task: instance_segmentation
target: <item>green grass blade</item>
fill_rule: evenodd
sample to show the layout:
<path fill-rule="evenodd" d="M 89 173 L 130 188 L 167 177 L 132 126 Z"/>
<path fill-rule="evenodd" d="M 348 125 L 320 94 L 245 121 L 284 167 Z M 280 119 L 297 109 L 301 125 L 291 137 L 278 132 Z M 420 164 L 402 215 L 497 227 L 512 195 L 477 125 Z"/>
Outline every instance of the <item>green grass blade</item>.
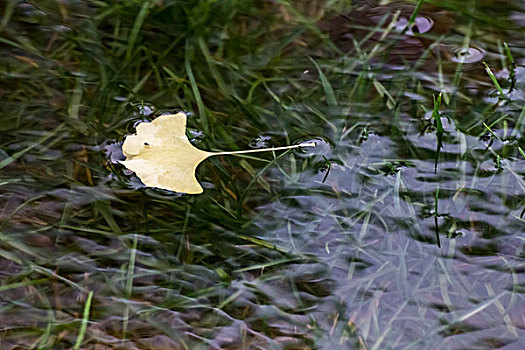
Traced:
<path fill-rule="evenodd" d="M 316 61 L 311 58 L 310 59 L 313 63 L 317 69 L 318 71 L 321 82 L 327 101 L 328 105 L 333 106 L 337 106 L 337 102 L 334 91 L 330 83 Z"/>
<path fill-rule="evenodd" d="M 379 82 L 378 80 L 374 79 L 373 81 L 373 85 L 381 97 L 384 98 L 386 95 L 386 104 L 389 109 L 394 109 L 396 102 L 392 96 L 384 86 L 384 85 Z"/>
<path fill-rule="evenodd" d="M 500 98 L 505 98 L 505 95 L 500 85 L 495 76 L 488 65 L 487 66 L 486 62 L 483 62 L 483 64 L 487 73 L 491 79 L 494 85 L 500 96 Z"/>
<path fill-rule="evenodd" d="M 435 195 L 434 212 L 434 218 L 435 230 L 437 245 L 440 249 L 441 247 L 440 238 L 439 234 L 438 215 L 439 217 L 438 210 L 439 192 L 440 188 L 438 184 Z"/>
<path fill-rule="evenodd" d="M 1 21 L 0 26 L 0 32 L 3 30 L 10 20 L 13 13 L 15 3 L 17 2 L 13 0 L 9 0 L 5 8 L 4 15 Z"/>
<path fill-rule="evenodd" d="M 205 131 L 209 133 L 210 127 L 209 122 L 207 117 L 206 110 L 192 69 L 191 64 L 191 54 L 194 49 L 190 46 L 188 41 L 186 42 L 185 63 L 185 67 L 194 97 L 199 111 L 199 115 Z"/>
<path fill-rule="evenodd" d="M 23 287 L 32 286 L 46 282 L 50 279 L 47 278 L 42 278 L 38 279 L 30 280 L 19 282 L 3 285 L 0 286 L 0 292 L 2 292 L 11 289 Z"/>
<path fill-rule="evenodd" d="M 434 105 L 432 114 L 431 118 L 435 120 L 436 127 L 437 131 L 436 130 L 437 142 L 436 148 L 435 165 L 435 173 L 437 173 L 437 166 L 441 148 L 442 148 L 442 140 L 444 132 L 445 131 L 443 126 L 439 112 L 440 107 L 441 103 L 442 94 L 440 92 L 437 99 L 433 96 L 434 101 Z"/>
<path fill-rule="evenodd" d="M 125 292 L 127 297 L 130 298 L 132 293 L 134 276 L 135 268 L 136 257 L 138 242 L 138 235 L 134 233 L 133 238 L 132 248 L 131 248 L 126 278 Z M 123 338 L 125 338 L 127 331 L 129 319 L 129 306 L 130 305 L 126 304 L 123 317 Z"/>
<path fill-rule="evenodd" d="M 509 76 L 510 82 L 509 93 L 515 88 L 516 80 L 516 73 L 515 75 L 516 66 L 515 62 L 509 47 L 507 43 L 505 42 L 503 43 L 508 62 Z"/>
<path fill-rule="evenodd" d="M 405 30 L 411 27 L 415 22 L 415 20 L 419 12 L 421 7 L 425 0 L 419 0 L 419 1 L 411 16 L 409 20 L 408 25 Z"/>
<path fill-rule="evenodd" d="M 436 124 L 437 132 L 440 133 L 444 133 L 444 129 L 439 112 L 440 106 L 441 105 L 442 93 L 439 93 L 437 100 L 434 95 L 434 104 L 433 108 L 432 117 L 435 120 Z"/>
<path fill-rule="evenodd" d="M 75 350 L 80 349 L 80 347 L 84 338 L 86 332 L 87 326 L 89 320 L 89 316 L 91 305 L 93 293 L 93 291 L 90 291 L 84 307 L 84 311 L 83 316 L 81 327 L 74 347 Z"/>
<path fill-rule="evenodd" d="M 138 34 L 142 25 L 147 14 L 149 9 L 150 3 L 149 1 L 145 1 L 142 6 L 136 18 L 129 36 L 128 41 L 126 55 L 126 62 L 129 62 L 132 56 L 133 51 Z"/>
<path fill-rule="evenodd" d="M 518 147 L 519 152 L 520 152 L 524 159 L 525 159 L 525 153 L 521 147 Z"/>
<path fill-rule="evenodd" d="M 489 132 L 492 136 L 500 141 L 502 141 L 500 137 L 492 131 L 492 129 L 485 123 L 483 123 L 483 125 Z"/>

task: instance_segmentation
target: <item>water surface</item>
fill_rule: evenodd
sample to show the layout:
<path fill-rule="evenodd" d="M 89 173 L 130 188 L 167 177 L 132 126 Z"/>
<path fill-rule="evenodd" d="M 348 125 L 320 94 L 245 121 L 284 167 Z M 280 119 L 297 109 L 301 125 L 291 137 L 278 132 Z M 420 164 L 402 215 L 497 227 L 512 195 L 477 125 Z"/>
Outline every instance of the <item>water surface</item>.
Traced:
<path fill-rule="evenodd" d="M 525 7 L 518 1 L 425 1 L 411 24 L 415 2 L 333 1 L 249 2 L 144 2 L 111 4 L 80 1 L 10 1 L 0 4 L 0 119 L 0 346 L 7 349 L 92 349 L 522 349 L 525 345 L 524 252 L 525 172 L 524 133 L 525 109 Z M 319 150 L 211 158 L 198 168 L 197 175 L 206 192 L 195 197 L 145 187 L 118 163 L 122 138 L 133 131 L 136 123 L 179 111 L 188 112 L 188 138 L 199 148 L 212 151 L 271 147 L 318 139 Z M 441 93 L 441 105 L 433 114 L 434 100 Z M 500 87 L 493 82 L 482 62 L 486 62 Z"/>

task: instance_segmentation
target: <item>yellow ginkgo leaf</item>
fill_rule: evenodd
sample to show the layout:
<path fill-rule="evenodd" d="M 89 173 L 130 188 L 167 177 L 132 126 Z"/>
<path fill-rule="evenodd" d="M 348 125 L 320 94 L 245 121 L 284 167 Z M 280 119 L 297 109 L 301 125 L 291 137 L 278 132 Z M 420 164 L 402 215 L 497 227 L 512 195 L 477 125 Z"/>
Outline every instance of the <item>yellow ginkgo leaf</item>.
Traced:
<path fill-rule="evenodd" d="M 301 147 L 316 147 L 314 142 L 291 146 L 241 151 L 221 152 L 209 152 L 203 151 L 193 146 L 186 137 L 186 116 L 183 112 L 175 115 L 162 115 L 150 123 L 143 122 L 138 125 L 136 134 L 127 136 L 122 147 L 126 160 L 119 162 L 137 175 L 146 186 L 159 188 L 181 193 L 198 194 L 202 193 L 203 189 L 195 177 L 195 170 L 200 163 L 208 157 L 216 155 L 230 155 L 265 151 L 280 150 Z"/>

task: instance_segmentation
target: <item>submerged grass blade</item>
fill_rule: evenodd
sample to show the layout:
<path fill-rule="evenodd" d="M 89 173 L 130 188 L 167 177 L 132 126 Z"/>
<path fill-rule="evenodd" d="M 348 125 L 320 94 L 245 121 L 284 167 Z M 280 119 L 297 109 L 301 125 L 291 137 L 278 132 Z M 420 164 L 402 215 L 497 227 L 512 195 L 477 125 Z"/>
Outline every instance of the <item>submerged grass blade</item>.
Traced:
<path fill-rule="evenodd" d="M 522 131 L 525 125 L 525 106 L 523 106 L 522 110 L 515 123 L 514 128 L 511 134 L 511 137 L 517 137 Z"/>
<path fill-rule="evenodd" d="M 440 237 L 439 233 L 438 216 L 439 216 L 438 211 L 439 192 L 440 188 L 438 185 L 435 193 L 434 212 L 434 220 L 436 239 L 437 245 L 440 249 L 441 248 Z"/>
<path fill-rule="evenodd" d="M 262 174 L 270 168 L 274 163 L 285 155 L 287 154 L 287 152 L 283 152 L 283 153 L 277 156 L 270 162 L 261 169 L 251 180 L 242 193 L 239 197 L 238 203 L 237 206 L 237 216 L 240 217 L 242 216 L 242 207 L 244 203 L 246 196 L 248 192 Z"/>
<path fill-rule="evenodd" d="M 135 268 L 136 257 L 138 242 L 138 235 L 135 233 L 133 236 L 133 241 L 129 259 L 127 272 L 126 277 L 125 292 L 127 298 L 130 298 L 132 293 Z M 129 319 L 129 306 L 130 305 L 126 304 L 123 317 L 123 327 L 122 331 L 123 333 L 123 337 L 125 340 L 127 331 Z"/>
<path fill-rule="evenodd" d="M 273 244 L 261 239 L 244 235 L 239 235 L 238 237 L 261 247 L 267 248 L 268 249 L 277 251 L 281 253 L 287 254 L 289 253 L 284 247 Z"/>
<path fill-rule="evenodd" d="M 58 133 L 64 128 L 64 124 L 61 124 L 54 130 L 41 138 L 24 149 L 15 153 L 12 155 L 0 161 L 0 169 L 2 169 L 10 164 L 34 148 L 38 146 L 43 144 L 46 141 L 54 136 Z"/>

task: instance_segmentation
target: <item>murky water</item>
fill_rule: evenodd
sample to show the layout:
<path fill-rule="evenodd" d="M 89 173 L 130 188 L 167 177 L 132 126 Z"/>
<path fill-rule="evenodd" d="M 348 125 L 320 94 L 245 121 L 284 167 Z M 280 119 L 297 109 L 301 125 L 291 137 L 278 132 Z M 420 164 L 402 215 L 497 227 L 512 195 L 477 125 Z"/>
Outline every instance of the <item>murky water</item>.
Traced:
<path fill-rule="evenodd" d="M 0 5 L 0 205 L 0 348 L 5 349 L 267 349 L 522 349 L 525 345 L 525 233 L 525 108 L 525 7 L 520 1 L 469 1 L 425 2 L 412 21 L 414 2 L 263 2 L 259 7 L 232 2 L 102 4 L 78 1 L 40 2 L 9 1 Z M 188 112 L 188 138 L 199 148 L 209 151 L 260 148 L 315 141 L 317 148 L 242 157 L 214 157 L 198 167 L 197 176 L 206 192 L 195 197 L 145 187 L 134 174 L 120 165 L 122 140 L 142 121 L 178 111 Z M 434 99 L 441 93 L 441 106 L 433 113 Z M 482 62 L 486 62 L 498 85 L 492 80 Z"/>

